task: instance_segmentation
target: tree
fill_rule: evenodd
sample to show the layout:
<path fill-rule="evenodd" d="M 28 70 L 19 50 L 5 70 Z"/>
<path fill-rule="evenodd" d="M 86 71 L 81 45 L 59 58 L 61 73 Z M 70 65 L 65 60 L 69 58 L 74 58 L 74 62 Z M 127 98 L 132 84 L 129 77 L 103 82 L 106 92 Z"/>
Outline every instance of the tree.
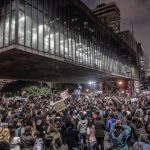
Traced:
<path fill-rule="evenodd" d="M 44 87 L 40 88 L 37 86 L 28 86 L 30 87 L 25 87 L 24 90 L 28 92 L 30 96 L 46 96 L 50 94 L 51 94 L 51 92 L 49 88 L 48 87 Z"/>

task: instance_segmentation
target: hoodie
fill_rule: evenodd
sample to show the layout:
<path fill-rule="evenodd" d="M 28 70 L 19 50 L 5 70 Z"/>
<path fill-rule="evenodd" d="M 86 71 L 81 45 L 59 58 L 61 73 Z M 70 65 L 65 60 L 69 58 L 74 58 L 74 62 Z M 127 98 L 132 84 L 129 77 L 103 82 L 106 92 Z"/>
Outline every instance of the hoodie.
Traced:
<path fill-rule="evenodd" d="M 86 118 L 85 120 L 81 120 L 78 122 L 77 129 L 78 129 L 80 133 L 86 133 L 87 129 L 87 126 L 88 122 Z"/>
<path fill-rule="evenodd" d="M 112 126 L 116 121 L 116 119 L 115 118 L 111 118 L 107 120 L 106 127 L 106 128 L 109 133 Z"/>

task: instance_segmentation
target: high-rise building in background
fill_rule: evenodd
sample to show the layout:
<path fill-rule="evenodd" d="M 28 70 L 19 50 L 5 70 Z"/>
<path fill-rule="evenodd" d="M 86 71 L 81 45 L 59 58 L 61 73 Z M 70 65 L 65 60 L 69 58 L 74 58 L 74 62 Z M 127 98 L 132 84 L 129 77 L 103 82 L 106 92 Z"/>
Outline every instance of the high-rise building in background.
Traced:
<path fill-rule="evenodd" d="M 130 48 L 136 52 L 137 52 L 137 42 L 135 38 L 133 33 L 132 33 L 128 30 L 120 32 L 119 31 L 118 35 Z"/>
<path fill-rule="evenodd" d="M 94 15 L 102 21 L 100 22 L 103 22 L 105 24 L 115 32 L 115 33 L 120 32 L 120 10 L 116 4 L 114 3 L 109 3 L 107 4 L 103 3 L 99 5 L 97 5 L 97 6 L 93 11 Z"/>
<path fill-rule="evenodd" d="M 137 61 L 139 76 L 140 85 L 141 91 L 143 89 L 144 85 L 145 78 L 145 74 L 144 59 L 144 49 L 141 43 L 138 43 L 137 46 Z"/>

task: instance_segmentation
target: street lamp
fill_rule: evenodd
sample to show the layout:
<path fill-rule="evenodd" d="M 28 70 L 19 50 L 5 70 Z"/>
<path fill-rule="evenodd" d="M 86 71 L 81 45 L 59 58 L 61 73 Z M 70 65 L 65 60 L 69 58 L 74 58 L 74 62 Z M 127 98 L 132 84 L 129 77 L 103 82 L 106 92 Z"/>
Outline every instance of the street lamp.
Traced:
<path fill-rule="evenodd" d="M 124 82 L 120 81 L 117 83 L 121 86 L 123 83 Z"/>

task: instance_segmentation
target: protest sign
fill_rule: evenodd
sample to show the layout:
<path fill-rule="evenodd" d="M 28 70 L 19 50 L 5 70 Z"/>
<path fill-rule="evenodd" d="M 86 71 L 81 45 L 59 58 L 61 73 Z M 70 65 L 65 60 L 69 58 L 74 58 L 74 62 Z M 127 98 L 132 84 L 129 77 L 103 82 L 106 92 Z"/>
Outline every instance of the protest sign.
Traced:
<path fill-rule="evenodd" d="M 63 100 L 67 99 L 69 97 L 68 90 L 67 88 L 66 90 L 61 93 L 60 96 L 62 99 Z"/>
<path fill-rule="evenodd" d="M 54 107 L 57 112 L 61 111 L 66 108 L 65 105 L 65 104 L 64 100 L 61 100 L 59 101 L 54 104 Z"/>

